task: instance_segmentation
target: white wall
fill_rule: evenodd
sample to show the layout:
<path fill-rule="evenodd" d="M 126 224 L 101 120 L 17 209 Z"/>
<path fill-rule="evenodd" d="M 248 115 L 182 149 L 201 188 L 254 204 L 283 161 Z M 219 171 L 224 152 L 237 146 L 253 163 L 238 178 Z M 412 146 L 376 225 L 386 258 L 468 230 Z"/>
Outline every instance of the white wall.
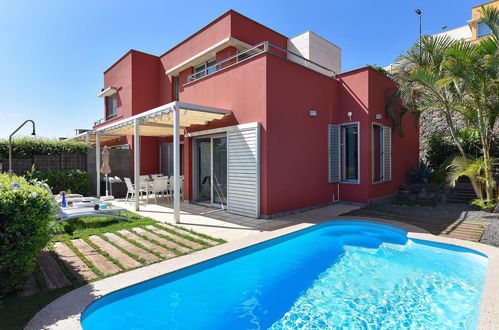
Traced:
<path fill-rule="evenodd" d="M 298 57 L 288 53 L 288 59 L 309 67 L 317 71 L 327 75 L 332 76 L 333 74 L 330 70 L 334 71 L 334 73 L 341 73 L 341 48 L 323 38 L 311 31 L 307 31 L 299 35 L 288 40 L 287 49 L 290 51 L 299 55 L 328 69 L 326 70 L 316 65 L 311 64 Z"/>
<path fill-rule="evenodd" d="M 464 41 L 471 40 L 472 36 L 471 30 L 469 26 L 465 24 L 465 26 L 460 27 L 432 35 L 435 36 L 447 36 L 453 39 L 454 40 L 462 40 Z"/>

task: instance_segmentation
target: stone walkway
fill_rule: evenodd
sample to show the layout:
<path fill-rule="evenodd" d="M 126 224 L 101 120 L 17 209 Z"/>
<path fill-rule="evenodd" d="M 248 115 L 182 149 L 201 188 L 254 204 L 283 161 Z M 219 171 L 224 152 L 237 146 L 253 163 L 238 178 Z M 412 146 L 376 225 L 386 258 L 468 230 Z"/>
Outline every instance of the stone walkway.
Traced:
<path fill-rule="evenodd" d="M 121 230 L 75 239 L 65 242 L 56 242 L 48 249 L 43 250 L 38 257 L 38 265 L 46 285 L 47 289 L 56 289 L 65 287 L 79 281 L 90 281 L 102 278 L 132 269 L 185 254 L 219 244 L 216 240 L 167 224 L 150 225 L 135 227 L 130 230 Z M 34 276 L 30 280 L 29 284 L 24 291 L 19 292 L 18 296 L 28 296 L 38 293 L 40 289 Z"/>

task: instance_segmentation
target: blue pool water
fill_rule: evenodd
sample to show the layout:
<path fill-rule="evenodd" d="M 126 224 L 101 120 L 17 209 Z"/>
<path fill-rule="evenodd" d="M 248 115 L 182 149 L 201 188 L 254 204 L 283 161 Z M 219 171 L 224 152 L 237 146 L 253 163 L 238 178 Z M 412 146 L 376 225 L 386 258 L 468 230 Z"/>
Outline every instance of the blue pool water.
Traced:
<path fill-rule="evenodd" d="M 336 221 L 319 225 L 177 271 L 110 294 L 92 303 L 82 315 L 82 326 L 86 329 L 245 329 L 344 328 L 367 329 L 391 328 L 436 329 L 475 328 L 477 320 L 487 263 L 487 257 L 474 251 L 449 245 L 407 239 L 406 232 L 391 226 L 358 221 Z"/>

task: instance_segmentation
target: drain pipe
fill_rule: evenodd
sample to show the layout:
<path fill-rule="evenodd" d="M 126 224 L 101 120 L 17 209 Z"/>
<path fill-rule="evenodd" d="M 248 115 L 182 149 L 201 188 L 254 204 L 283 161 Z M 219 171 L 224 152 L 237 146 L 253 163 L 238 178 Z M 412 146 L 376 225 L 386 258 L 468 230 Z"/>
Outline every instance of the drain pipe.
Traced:
<path fill-rule="evenodd" d="M 21 124 L 9 137 L 9 178 L 12 178 L 12 136 L 20 130 L 26 123 L 31 122 L 33 127 L 32 133 L 31 135 L 35 136 L 36 134 L 35 128 L 35 124 L 33 120 L 27 120 Z"/>

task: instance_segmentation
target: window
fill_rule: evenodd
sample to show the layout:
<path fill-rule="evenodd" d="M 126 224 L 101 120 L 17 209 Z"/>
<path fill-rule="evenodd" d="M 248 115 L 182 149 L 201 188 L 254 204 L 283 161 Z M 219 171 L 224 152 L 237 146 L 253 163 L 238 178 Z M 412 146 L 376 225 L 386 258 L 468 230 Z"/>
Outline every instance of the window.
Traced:
<path fill-rule="evenodd" d="M 378 183 L 383 181 L 383 127 L 378 124 L 373 124 L 372 131 L 372 157 L 373 183 Z"/>
<path fill-rule="evenodd" d="M 373 183 L 379 183 L 391 180 L 391 128 L 386 126 L 381 125 L 373 122 L 372 131 L 372 167 Z"/>
<path fill-rule="evenodd" d="M 477 25 L 477 38 L 479 38 L 487 36 L 491 34 L 491 30 L 488 26 L 488 25 L 483 22 L 479 22 Z"/>
<path fill-rule="evenodd" d="M 216 60 L 217 59 L 213 58 L 199 65 L 194 68 L 194 79 L 198 79 L 202 77 L 210 74 L 215 72 L 216 70 Z"/>
<path fill-rule="evenodd" d="M 111 119 L 116 117 L 117 115 L 117 93 L 114 94 L 109 96 L 106 96 L 106 119 Z"/>
<path fill-rule="evenodd" d="M 359 142 L 358 137 L 359 133 L 358 124 L 350 124 L 346 125 L 342 125 L 341 130 L 342 159 L 342 181 L 346 181 L 359 182 Z"/>

